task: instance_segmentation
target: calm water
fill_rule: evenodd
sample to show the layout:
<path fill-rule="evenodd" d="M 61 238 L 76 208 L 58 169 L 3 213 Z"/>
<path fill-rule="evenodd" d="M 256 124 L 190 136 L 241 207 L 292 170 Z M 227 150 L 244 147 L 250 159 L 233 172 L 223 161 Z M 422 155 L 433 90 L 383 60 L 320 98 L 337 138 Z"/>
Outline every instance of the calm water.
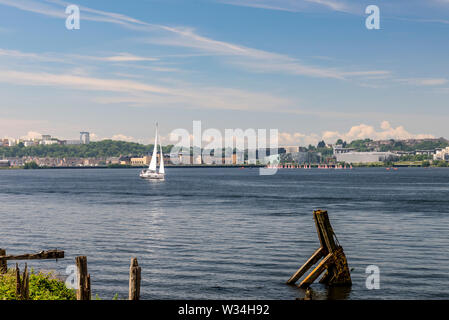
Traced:
<path fill-rule="evenodd" d="M 0 171 L 0 246 L 12 254 L 30 252 L 57 248 L 66 251 L 66 258 L 58 261 L 30 261 L 31 267 L 55 270 L 63 274 L 76 255 L 87 255 L 93 294 L 109 300 L 117 293 L 123 298 L 127 296 L 129 264 L 131 256 L 137 256 L 142 269 L 142 294 L 144 299 L 294 299 L 305 295 L 302 290 L 283 284 L 319 246 L 311 211 L 317 208 L 328 209 L 333 228 L 345 250 L 352 271 L 353 285 L 349 290 L 329 290 L 319 284 L 312 285 L 319 298 L 358 299 L 449 299 L 449 169 L 400 169 L 396 172 L 380 169 L 328 170 L 283 169 L 275 176 L 258 176 L 258 169 L 169 169 L 166 182 L 149 182 L 138 179 L 138 170 L 131 169 Z M 381 290 L 365 289 L 365 267 L 373 264 L 379 266 L 381 273 Z"/>

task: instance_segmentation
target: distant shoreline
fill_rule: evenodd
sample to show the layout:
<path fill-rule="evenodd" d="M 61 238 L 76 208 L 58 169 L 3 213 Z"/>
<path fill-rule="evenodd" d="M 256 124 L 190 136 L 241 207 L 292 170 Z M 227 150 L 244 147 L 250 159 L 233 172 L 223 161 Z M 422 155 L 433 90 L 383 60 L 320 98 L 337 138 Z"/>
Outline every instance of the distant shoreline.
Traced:
<path fill-rule="evenodd" d="M 25 169 L 22 167 L 8 167 L 0 168 L 0 170 L 37 170 L 58 169 L 141 169 L 148 168 L 148 166 L 96 166 L 92 167 L 88 166 L 73 167 L 67 166 L 60 167 L 41 167 L 34 169 Z M 166 168 L 261 168 L 265 167 L 265 165 L 165 165 Z"/>
<path fill-rule="evenodd" d="M 146 166 L 133 166 L 135 167 L 127 166 L 120 166 L 122 167 L 114 166 L 112 167 L 104 166 L 88 167 L 90 166 L 80 167 L 70 167 L 41 167 L 33 169 L 26 169 L 22 167 L 1 167 L 0 170 L 6 170 L 4 171 L 13 170 L 61 170 L 74 169 L 78 170 L 85 169 L 89 170 L 94 169 L 143 169 L 148 167 Z M 264 168 L 264 165 L 166 165 L 166 168 L 179 168 L 183 169 L 190 168 L 218 168 L 241 169 Z M 381 168 L 385 169 L 392 168 L 425 168 L 423 169 L 432 168 L 449 168 L 449 167 L 430 166 L 406 165 L 375 166 L 365 165 L 357 165 L 351 169 L 347 168 L 347 170 L 352 170 L 362 168 Z M 291 170 L 295 169 L 300 170 L 305 168 L 278 168 L 278 170 Z M 331 168 L 327 169 L 321 169 L 319 170 L 346 170 L 344 169 L 340 169 Z M 319 169 L 316 165 L 306 170 L 315 169 Z"/>

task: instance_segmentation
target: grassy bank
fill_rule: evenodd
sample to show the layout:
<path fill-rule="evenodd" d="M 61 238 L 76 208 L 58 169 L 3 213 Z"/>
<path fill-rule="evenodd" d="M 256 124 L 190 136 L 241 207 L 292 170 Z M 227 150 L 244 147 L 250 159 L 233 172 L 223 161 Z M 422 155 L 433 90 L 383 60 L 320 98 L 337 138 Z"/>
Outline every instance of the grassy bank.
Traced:
<path fill-rule="evenodd" d="M 65 283 L 55 277 L 53 273 L 36 273 L 31 269 L 29 286 L 30 294 L 30 300 L 76 300 L 76 296 L 75 291 L 66 287 Z M 16 293 L 16 280 L 15 269 L 9 269 L 6 274 L 0 274 L 0 300 L 17 300 Z"/>

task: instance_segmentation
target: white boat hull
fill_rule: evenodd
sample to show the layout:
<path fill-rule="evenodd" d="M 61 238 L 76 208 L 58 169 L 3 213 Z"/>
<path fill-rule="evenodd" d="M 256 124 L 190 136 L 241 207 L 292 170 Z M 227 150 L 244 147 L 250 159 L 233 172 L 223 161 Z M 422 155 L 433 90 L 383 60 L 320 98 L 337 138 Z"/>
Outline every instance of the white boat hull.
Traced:
<path fill-rule="evenodd" d="M 165 178 L 165 174 L 161 173 L 154 172 L 147 170 L 143 170 L 142 172 L 141 170 L 140 176 L 142 179 L 153 180 L 164 180 Z"/>

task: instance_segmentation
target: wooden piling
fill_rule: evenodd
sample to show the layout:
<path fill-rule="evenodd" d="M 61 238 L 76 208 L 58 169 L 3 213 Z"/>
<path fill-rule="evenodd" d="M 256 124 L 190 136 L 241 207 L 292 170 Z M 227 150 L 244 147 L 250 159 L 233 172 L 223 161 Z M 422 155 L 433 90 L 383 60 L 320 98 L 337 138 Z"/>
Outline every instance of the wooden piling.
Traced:
<path fill-rule="evenodd" d="M 320 243 L 320 247 L 309 259 L 287 282 L 289 284 L 294 284 L 314 265 L 322 258 L 325 257 L 300 284 L 299 287 L 304 288 L 308 288 L 324 271 L 325 273 L 319 282 L 329 285 L 352 285 L 349 268 L 348 269 L 347 260 L 342 248 L 339 244 L 330 223 L 327 211 L 315 210 L 314 213 L 314 218 Z"/>
<path fill-rule="evenodd" d="M 16 264 L 16 270 L 15 268 L 16 276 L 16 295 L 17 299 L 20 299 L 21 293 L 20 295 L 22 284 L 21 286 L 21 282 L 20 271 L 17 262 Z"/>
<path fill-rule="evenodd" d="M 20 270 L 17 263 L 16 264 L 16 295 L 17 299 L 22 300 L 28 300 L 29 298 L 29 275 L 28 271 L 27 264 L 25 264 L 25 268 L 22 276 L 21 278 L 20 271 Z"/>
<path fill-rule="evenodd" d="M 129 287 L 129 300 L 139 300 L 140 298 L 140 292 L 141 272 L 141 268 L 138 264 L 137 258 L 133 258 L 132 257 L 130 266 Z"/>
<path fill-rule="evenodd" d="M 87 263 L 87 257 L 85 256 L 78 256 L 80 257 L 76 257 L 77 277 L 77 282 L 78 288 L 76 293 L 77 299 L 78 300 L 91 300 L 91 296 L 90 275 L 88 274 Z"/>
<path fill-rule="evenodd" d="M 0 259 L 0 274 L 5 274 L 7 271 L 7 260 L 5 259 Z M 5 256 L 6 254 L 6 250 L 4 249 L 0 249 L 0 256 Z"/>

